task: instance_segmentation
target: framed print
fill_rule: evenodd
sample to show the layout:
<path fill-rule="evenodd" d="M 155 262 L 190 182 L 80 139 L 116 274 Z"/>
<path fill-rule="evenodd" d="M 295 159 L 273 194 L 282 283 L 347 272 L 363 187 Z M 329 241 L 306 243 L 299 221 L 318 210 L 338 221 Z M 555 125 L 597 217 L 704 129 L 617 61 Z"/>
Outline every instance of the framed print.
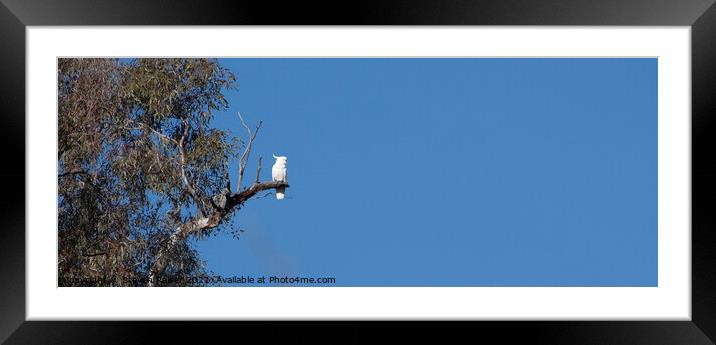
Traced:
<path fill-rule="evenodd" d="M 256 5 L 214 3 L 210 10 L 179 2 L 169 11 L 159 3 L 137 5 L 106 2 L 88 9 L 80 2 L 52 3 L 3 1 L 3 105 L 6 116 L 7 178 L 26 182 L 7 196 L 3 249 L 2 337 L 9 343 L 143 343 L 148 333 L 180 338 L 188 330 L 272 330 L 280 325 L 302 334 L 317 333 L 324 323 L 280 324 L 248 321 L 343 321 L 332 325 L 355 335 L 375 319 L 403 329 L 403 321 L 461 321 L 440 326 L 540 343 L 629 344 L 711 344 L 716 337 L 712 219 L 711 115 L 714 72 L 716 9 L 711 1 L 649 5 L 637 1 L 598 5 L 579 1 L 566 6 L 532 2 L 447 4 L 385 2 L 337 16 L 324 16 L 305 8 L 286 8 L 286 17 L 264 14 Z"/>

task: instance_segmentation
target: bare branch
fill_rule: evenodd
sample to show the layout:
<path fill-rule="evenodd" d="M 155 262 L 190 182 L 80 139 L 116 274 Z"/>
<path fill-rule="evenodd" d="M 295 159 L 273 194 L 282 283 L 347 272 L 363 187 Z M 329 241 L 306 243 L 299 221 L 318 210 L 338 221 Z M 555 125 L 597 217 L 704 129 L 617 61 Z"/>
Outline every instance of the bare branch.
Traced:
<path fill-rule="evenodd" d="M 271 189 L 276 189 L 282 187 L 289 187 L 288 183 L 281 181 L 272 181 L 270 182 L 256 183 L 252 185 L 248 188 L 238 193 L 233 194 L 228 198 L 226 208 L 228 212 L 233 208 L 242 204 L 246 201 L 254 196 L 259 192 Z"/>
<path fill-rule="evenodd" d="M 237 112 L 238 117 L 239 116 L 241 123 L 242 124 L 249 134 L 249 136 L 251 136 L 251 132 L 250 129 L 245 122 L 240 112 Z"/>
<path fill-rule="evenodd" d="M 255 138 L 262 124 L 261 120 L 252 134 L 250 129 L 239 112 L 237 112 L 243 126 L 246 130 L 250 139 L 246 146 L 244 151 L 239 160 L 239 173 L 237 185 L 237 192 L 241 192 L 241 188 L 244 172 L 249 159 L 252 146 Z"/>
<path fill-rule="evenodd" d="M 262 167 L 262 157 L 259 157 L 258 164 L 257 172 L 256 177 L 255 183 L 258 184 L 260 180 L 260 176 Z"/>

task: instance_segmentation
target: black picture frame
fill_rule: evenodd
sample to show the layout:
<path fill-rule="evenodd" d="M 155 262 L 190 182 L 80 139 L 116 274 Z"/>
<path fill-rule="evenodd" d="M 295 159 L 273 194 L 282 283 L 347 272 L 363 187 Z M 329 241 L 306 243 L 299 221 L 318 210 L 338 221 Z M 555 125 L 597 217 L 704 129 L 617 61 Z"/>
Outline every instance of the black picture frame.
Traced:
<path fill-rule="evenodd" d="M 2 188 L 0 260 L 0 341 L 9 344 L 117 344 L 162 343 L 199 337 L 207 342 L 230 335 L 230 339 L 251 333 L 274 340 L 278 338 L 310 340 L 325 330 L 325 323 L 307 322 L 292 323 L 236 322 L 42 321 L 25 321 L 25 209 L 34 206 L 25 204 L 25 186 L 33 182 L 25 178 L 25 26 L 72 25 L 466 25 L 591 25 L 687 26 L 691 28 L 692 70 L 692 296 L 692 321 L 558 321 L 421 323 L 418 328 L 401 322 L 381 323 L 352 321 L 331 323 L 345 341 L 372 340 L 363 330 L 369 326 L 389 327 L 399 332 L 408 331 L 421 335 L 439 326 L 442 339 L 456 335 L 455 330 L 483 338 L 496 335 L 506 341 L 519 339 L 528 343 L 569 344 L 713 344 L 716 339 L 716 235 L 713 212 L 716 206 L 716 119 L 716 7 L 713 0 L 684 0 L 678 1 L 650 0 L 591 0 L 413 1 L 386 0 L 378 2 L 361 1 L 320 4 L 304 1 L 278 5 L 274 2 L 186 0 L 165 1 L 19 0 L 0 0 L 0 104 L 2 108 L 0 146 L 3 150 L 0 172 L 5 183 Z"/>

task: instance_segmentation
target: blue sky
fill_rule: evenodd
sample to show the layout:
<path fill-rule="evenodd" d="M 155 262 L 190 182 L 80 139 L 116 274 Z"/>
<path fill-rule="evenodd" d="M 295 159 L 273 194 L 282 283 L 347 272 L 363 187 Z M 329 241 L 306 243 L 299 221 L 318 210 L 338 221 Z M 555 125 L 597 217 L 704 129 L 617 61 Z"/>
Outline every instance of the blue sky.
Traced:
<path fill-rule="evenodd" d="M 216 116 L 215 126 L 244 135 L 236 114 L 239 110 L 249 123 L 263 122 L 247 173 L 252 181 L 258 156 L 264 159 L 263 179 L 270 179 L 271 154 L 286 155 L 290 188 L 281 202 L 271 197 L 249 201 L 235 217 L 235 226 L 246 230 L 237 241 L 228 231 L 195 244 L 212 272 L 226 276 L 270 276 L 335 277 L 337 286 L 657 286 L 657 59 L 256 59 L 220 59 L 221 64 L 235 72 L 241 88 L 226 93 L 231 109 Z"/>

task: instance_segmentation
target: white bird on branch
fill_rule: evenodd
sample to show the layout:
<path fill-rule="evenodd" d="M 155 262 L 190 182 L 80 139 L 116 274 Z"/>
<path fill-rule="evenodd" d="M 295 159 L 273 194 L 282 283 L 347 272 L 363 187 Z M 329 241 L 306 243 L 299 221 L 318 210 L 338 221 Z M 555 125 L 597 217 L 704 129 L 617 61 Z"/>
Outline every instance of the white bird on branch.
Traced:
<path fill-rule="evenodd" d="M 287 183 L 287 171 L 286 167 L 287 161 L 287 156 L 279 156 L 273 155 L 276 161 L 272 168 L 272 180 L 276 182 L 282 182 Z M 284 199 L 285 187 L 284 186 L 276 188 L 276 198 L 279 200 Z"/>

